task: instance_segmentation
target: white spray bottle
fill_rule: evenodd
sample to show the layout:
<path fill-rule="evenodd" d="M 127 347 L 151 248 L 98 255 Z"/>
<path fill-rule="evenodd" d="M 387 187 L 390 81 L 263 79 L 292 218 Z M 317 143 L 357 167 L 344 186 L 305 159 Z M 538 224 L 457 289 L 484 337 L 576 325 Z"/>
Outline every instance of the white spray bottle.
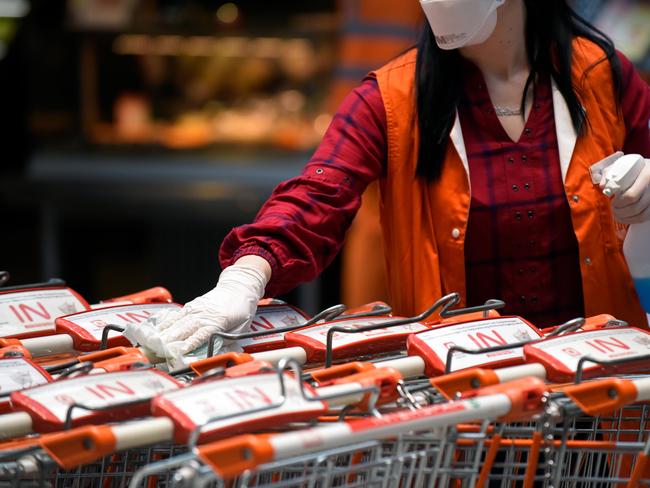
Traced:
<path fill-rule="evenodd" d="M 630 225 L 623 246 L 623 251 L 639 297 L 642 305 L 648 315 L 650 322 L 650 221 Z M 592 168 L 592 179 L 597 181 L 597 173 L 602 173 L 599 182 L 605 195 L 611 197 L 624 193 L 636 180 L 640 173 L 644 169 L 646 162 L 644 158 L 638 154 L 620 155 L 623 153 L 616 153 Z"/>

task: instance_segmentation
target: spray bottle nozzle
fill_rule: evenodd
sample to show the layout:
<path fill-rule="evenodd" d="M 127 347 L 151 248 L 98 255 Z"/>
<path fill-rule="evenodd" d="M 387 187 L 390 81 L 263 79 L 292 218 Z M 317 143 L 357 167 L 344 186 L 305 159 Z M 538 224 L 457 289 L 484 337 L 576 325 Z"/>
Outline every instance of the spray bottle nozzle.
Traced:
<path fill-rule="evenodd" d="M 641 155 L 635 154 L 631 154 L 622 156 L 614 161 L 611 165 L 603 169 L 600 184 L 603 189 L 603 194 L 609 197 L 623 193 L 632 186 L 645 166 L 645 160 Z"/>

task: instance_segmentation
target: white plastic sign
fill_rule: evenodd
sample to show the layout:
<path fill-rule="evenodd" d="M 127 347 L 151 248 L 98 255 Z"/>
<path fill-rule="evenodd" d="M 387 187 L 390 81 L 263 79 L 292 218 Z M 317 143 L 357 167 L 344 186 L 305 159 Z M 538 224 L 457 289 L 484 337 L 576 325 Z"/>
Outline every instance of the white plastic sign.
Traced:
<path fill-rule="evenodd" d="M 535 340 L 541 337 L 540 333 L 530 324 L 518 317 L 501 317 L 434 328 L 428 331 L 413 336 L 409 342 L 409 353 L 422 356 L 432 366 L 436 373 L 444 372 L 449 349 L 456 346 L 472 350 L 478 350 Z M 452 356 L 451 371 L 456 371 L 470 367 L 494 365 L 500 365 L 524 360 L 522 347 L 491 352 L 475 354 L 471 354 L 455 351 Z"/>
<path fill-rule="evenodd" d="M 70 405 L 75 403 L 95 408 L 108 406 L 149 399 L 158 394 L 177 389 L 178 385 L 175 381 L 163 374 L 154 370 L 145 370 L 89 375 L 55 382 L 20 392 L 14 393 L 13 401 L 46 420 L 64 422 Z M 92 412 L 78 408 L 73 411 L 72 418 L 77 419 L 92 415 Z"/>
<path fill-rule="evenodd" d="M 22 390 L 47 383 L 50 381 L 49 375 L 43 370 L 24 358 L 6 358 L 0 360 L 0 395 L 5 395 L 14 391 Z"/>
<path fill-rule="evenodd" d="M 55 331 L 55 319 L 61 316 L 79 312 L 87 309 L 87 305 L 78 295 L 68 288 L 58 288 L 54 289 L 42 289 L 0 294 L 0 338 L 20 337 L 27 335 L 34 335 Z"/>
<path fill-rule="evenodd" d="M 108 308 L 97 309 L 63 317 L 56 321 L 58 325 L 67 332 L 74 334 L 86 339 L 101 341 L 103 330 L 108 324 L 124 327 L 130 324 L 138 324 L 144 322 L 152 315 L 159 311 L 169 309 L 181 309 L 180 305 L 164 303 L 162 304 L 146 304 L 126 305 Z M 122 333 L 115 331 L 110 331 L 107 338 L 119 337 Z"/>
<path fill-rule="evenodd" d="M 284 380 L 286 397 L 283 402 L 279 377 L 276 373 L 272 373 L 206 382 L 162 395 L 154 400 L 152 407 L 155 415 L 161 414 L 171 416 L 189 434 L 196 426 L 204 425 L 214 418 L 237 415 L 229 418 L 210 422 L 204 433 L 212 433 L 239 425 L 259 425 L 261 421 L 267 428 L 274 425 L 268 419 L 281 418 L 296 420 L 307 415 L 317 415 L 325 411 L 326 407 L 322 401 L 309 401 L 301 396 L 296 379 L 288 374 L 284 373 Z M 307 394 L 313 394 L 311 388 L 305 387 Z M 246 413 L 246 411 L 262 410 L 255 413 Z"/>
<path fill-rule="evenodd" d="M 287 305 L 272 305 L 259 307 L 255 316 L 250 325 L 250 332 L 272 331 L 276 329 L 299 325 L 308 320 L 299 310 Z M 252 338 L 242 339 L 237 342 L 244 350 L 252 348 L 260 347 L 265 344 L 278 342 L 283 340 L 284 333 L 275 333 Z"/>
<path fill-rule="evenodd" d="M 526 349 L 526 355 L 542 361 L 564 372 L 576 372 L 580 359 L 586 356 L 599 360 L 607 361 L 632 358 L 639 356 L 650 356 L 650 334 L 638 329 L 625 327 L 625 328 L 608 328 L 567 335 L 545 340 L 533 345 Z M 590 368 L 595 365 L 586 361 L 585 368 Z"/>
<path fill-rule="evenodd" d="M 365 342 L 370 339 L 389 338 L 406 334 L 421 332 L 429 328 L 424 325 L 416 322 L 408 324 L 385 328 L 381 328 L 357 333 L 334 332 L 333 337 L 333 349 L 351 345 L 361 342 Z M 393 317 L 387 317 L 383 318 L 367 319 L 362 320 L 352 319 L 348 322 L 345 321 L 329 323 L 308 328 L 292 333 L 292 335 L 305 337 L 313 340 L 323 345 L 327 345 L 327 335 L 330 328 L 334 326 L 341 326 L 352 330 L 365 327 L 372 325 L 376 325 L 388 322 L 393 322 L 397 319 Z"/>

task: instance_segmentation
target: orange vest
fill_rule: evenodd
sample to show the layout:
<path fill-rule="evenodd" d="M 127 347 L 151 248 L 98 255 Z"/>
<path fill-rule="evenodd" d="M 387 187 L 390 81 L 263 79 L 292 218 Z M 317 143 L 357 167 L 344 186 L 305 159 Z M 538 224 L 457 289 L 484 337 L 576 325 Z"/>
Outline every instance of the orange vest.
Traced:
<path fill-rule="evenodd" d="M 465 304 L 465 267 L 464 242 L 470 206 L 470 188 L 468 172 L 462 158 L 465 152 L 457 120 L 448 145 L 441 177 L 438 182 L 428 183 L 415 179 L 419 133 L 415 111 L 415 90 L 414 83 L 416 52 L 412 50 L 375 72 L 386 111 L 388 150 L 387 175 L 381 182 L 381 215 L 391 300 L 395 313 L 410 316 L 422 312 L 442 295 L 456 291 L 460 293 Z M 603 62 L 588 70 L 597 61 L 603 57 L 603 52 L 597 45 L 582 39 L 575 39 L 572 75 L 589 121 L 585 132 L 576 139 L 564 101 L 555 87 L 553 97 L 560 158 L 565 166 L 563 170 L 565 191 L 570 205 L 573 225 L 579 246 L 585 312 L 587 316 L 608 313 L 639 327 L 648 327 L 647 320 L 639 301 L 622 252 L 624 229 L 613 220 L 610 203 L 590 178 L 589 167 L 600 160 L 623 147 L 626 131 L 622 117 L 616 107 L 609 63 Z"/>

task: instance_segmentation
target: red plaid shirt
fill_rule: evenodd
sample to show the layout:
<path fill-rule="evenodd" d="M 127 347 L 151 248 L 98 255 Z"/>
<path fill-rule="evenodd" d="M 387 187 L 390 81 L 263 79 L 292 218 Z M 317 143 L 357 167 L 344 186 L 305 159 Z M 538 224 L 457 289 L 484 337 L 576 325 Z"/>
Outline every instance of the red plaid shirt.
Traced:
<path fill-rule="evenodd" d="M 534 106 L 521 139 L 516 143 L 509 140 L 497 120 L 486 92 L 474 88 L 483 83 L 479 69 L 468 67 L 465 78 L 465 96 L 459 112 L 470 165 L 472 200 L 466 245 L 468 303 L 475 304 L 487 298 L 502 298 L 508 305 L 507 312 L 522 314 L 541 326 L 557 323 L 582 314 L 582 301 L 576 244 L 560 174 L 552 104 L 547 79 L 538 85 Z M 384 107 L 376 81 L 368 78 L 344 100 L 317 150 L 300 175 L 279 185 L 259 212 L 253 223 L 233 229 L 225 239 L 220 250 L 221 265 L 225 267 L 243 255 L 256 254 L 268 260 L 274 273 L 266 291 L 269 296 L 283 294 L 301 283 L 314 279 L 334 258 L 342 246 L 346 231 L 361 203 L 361 195 L 368 184 L 382 175 L 387 160 L 386 121 Z M 650 138 L 648 124 L 650 116 L 650 88 L 635 72 L 630 62 L 620 54 L 623 70 L 623 113 L 627 129 L 625 152 L 650 156 Z"/>
<path fill-rule="evenodd" d="M 507 313 L 522 315 L 535 324 L 544 326 L 560 323 L 584 315 L 578 244 L 573 230 L 568 202 L 564 191 L 557 145 L 550 78 L 542 78 L 535 88 L 533 106 L 519 140 L 514 143 L 504 130 L 495 112 L 480 71 L 468 62 L 464 95 L 459 106 L 459 115 L 469 162 L 472 195 L 465 247 L 468 304 L 479 304 L 490 298 L 499 298 L 507 302 Z"/>

